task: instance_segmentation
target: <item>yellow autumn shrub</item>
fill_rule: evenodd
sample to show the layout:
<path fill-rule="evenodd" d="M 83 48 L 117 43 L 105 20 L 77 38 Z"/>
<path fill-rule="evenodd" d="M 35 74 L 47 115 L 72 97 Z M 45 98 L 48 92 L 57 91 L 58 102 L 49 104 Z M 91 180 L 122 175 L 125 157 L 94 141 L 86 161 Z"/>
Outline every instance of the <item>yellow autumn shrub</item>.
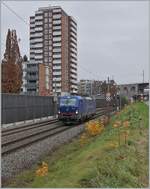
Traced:
<path fill-rule="evenodd" d="M 100 134 L 104 129 L 104 125 L 98 121 L 91 121 L 87 123 L 86 122 L 85 130 L 86 128 L 86 133 L 90 136 L 94 136 Z"/>
<path fill-rule="evenodd" d="M 48 173 L 48 164 L 44 162 L 43 161 L 41 165 L 36 171 L 36 176 L 46 176 Z"/>

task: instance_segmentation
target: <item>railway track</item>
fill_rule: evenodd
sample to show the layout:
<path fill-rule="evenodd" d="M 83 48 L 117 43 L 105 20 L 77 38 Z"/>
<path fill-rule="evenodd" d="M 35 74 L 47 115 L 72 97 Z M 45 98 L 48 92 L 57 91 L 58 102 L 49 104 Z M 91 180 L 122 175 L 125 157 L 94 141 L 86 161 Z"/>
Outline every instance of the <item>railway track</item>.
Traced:
<path fill-rule="evenodd" d="M 36 123 L 20 127 L 16 128 L 12 128 L 6 129 L 2 131 L 2 155 L 10 153 L 24 147 L 28 145 L 30 145 L 36 142 L 44 139 L 48 137 L 51 137 L 65 131 L 74 127 L 75 126 L 67 126 L 62 123 L 56 119 L 48 121 L 45 121 L 41 123 Z M 97 117 L 105 114 L 106 112 L 106 108 L 98 108 L 96 114 L 92 119 L 98 118 Z"/>

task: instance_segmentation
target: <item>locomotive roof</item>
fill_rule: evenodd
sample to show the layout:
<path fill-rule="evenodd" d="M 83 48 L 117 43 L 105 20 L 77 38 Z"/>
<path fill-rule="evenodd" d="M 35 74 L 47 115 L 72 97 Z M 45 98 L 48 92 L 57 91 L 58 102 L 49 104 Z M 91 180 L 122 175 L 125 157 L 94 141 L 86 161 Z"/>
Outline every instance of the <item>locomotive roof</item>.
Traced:
<path fill-rule="evenodd" d="M 83 97 L 79 96 L 71 95 L 68 95 L 64 96 L 60 96 L 60 98 L 72 98 L 83 99 Z"/>
<path fill-rule="evenodd" d="M 74 95 L 67 95 L 69 96 L 65 95 L 67 96 L 60 96 L 60 98 L 70 98 L 83 99 L 92 100 L 92 98 L 90 97 L 85 97 Z"/>

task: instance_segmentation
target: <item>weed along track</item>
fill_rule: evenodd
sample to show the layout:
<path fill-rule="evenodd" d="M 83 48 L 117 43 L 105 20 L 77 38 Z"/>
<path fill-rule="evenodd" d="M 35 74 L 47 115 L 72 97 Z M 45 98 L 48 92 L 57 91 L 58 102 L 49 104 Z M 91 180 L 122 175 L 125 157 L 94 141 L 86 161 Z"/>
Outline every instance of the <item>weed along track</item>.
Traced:
<path fill-rule="evenodd" d="M 72 126 L 64 125 L 60 122 L 57 120 L 52 120 L 52 121 L 34 124 L 33 124 L 26 126 L 15 128 L 6 129 L 2 131 L 2 179 L 5 179 L 10 178 L 25 168 L 27 168 L 38 161 L 40 157 L 52 151 L 62 144 L 67 142 L 80 133 L 84 130 L 84 124 L 76 125 Z M 94 119 L 99 116 L 104 115 L 106 112 L 106 108 L 100 108 L 102 109 L 97 109 L 97 113 L 96 114 L 92 119 Z"/>

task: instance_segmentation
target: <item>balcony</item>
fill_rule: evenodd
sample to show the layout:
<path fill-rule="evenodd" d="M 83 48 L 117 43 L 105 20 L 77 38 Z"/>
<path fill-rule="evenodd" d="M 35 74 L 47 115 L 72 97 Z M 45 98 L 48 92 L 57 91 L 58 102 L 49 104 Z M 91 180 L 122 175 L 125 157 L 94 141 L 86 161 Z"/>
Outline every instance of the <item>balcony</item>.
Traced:
<path fill-rule="evenodd" d="M 35 83 L 36 84 L 31 83 L 27 83 L 25 86 L 29 89 L 29 88 L 32 89 L 36 89 L 38 85 Z"/>
<path fill-rule="evenodd" d="M 72 69 L 71 67 L 70 72 L 76 74 L 77 76 L 77 70 L 76 69 Z"/>
<path fill-rule="evenodd" d="M 61 30 L 61 25 L 59 26 L 55 26 L 54 25 L 53 30 Z"/>
<path fill-rule="evenodd" d="M 53 78 L 53 82 L 57 81 L 61 81 L 61 77 L 59 78 Z"/>
<path fill-rule="evenodd" d="M 54 33 L 53 31 L 53 36 L 61 36 L 61 31 L 55 31 Z"/>
<path fill-rule="evenodd" d="M 77 36 L 77 29 L 73 28 L 75 27 L 70 27 L 71 32 L 72 30 Z"/>
<path fill-rule="evenodd" d="M 39 26 L 43 25 L 43 21 L 36 21 L 35 24 L 35 26 Z"/>
<path fill-rule="evenodd" d="M 60 42 L 61 41 L 61 37 L 53 37 L 53 42 Z"/>
<path fill-rule="evenodd" d="M 32 67 L 27 67 L 27 73 L 29 73 L 34 72 L 34 73 L 38 72 L 38 67 L 36 66 Z"/>
<path fill-rule="evenodd" d="M 43 31 L 43 28 L 41 27 L 35 27 L 35 30 L 32 32 L 37 31 Z M 31 30 L 30 29 L 30 31 L 31 31 Z"/>
<path fill-rule="evenodd" d="M 39 16 L 35 16 L 35 20 L 43 20 L 43 15 L 37 15 Z"/>
<path fill-rule="evenodd" d="M 53 14 L 53 19 L 60 19 L 61 18 L 61 14 L 55 14 L 54 16 Z"/>
<path fill-rule="evenodd" d="M 31 75 L 27 74 L 25 78 L 27 80 L 38 80 L 38 75 Z"/>
<path fill-rule="evenodd" d="M 72 42 L 70 42 L 70 46 L 75 47 L 73 48 L 77 48 L 77 44 L 76 44 Z"/>
<path fill-rule="evenodd" d="M 76 59 L 77 58 L 77 54 L 76 56 L 75 54 L 71 52 L 70 55 L 72 57 Z"/>
<path fill-rule="evenodd" d="M 53 74 L 53 76 L 60 76 L 61 75 L 61 71 L 57 72 L 54 71 Z"/>
<path fill-rule="evenodd" d="M 77 65 L 72 63 L 71 62 L 70 67 L 76 70 L 77 69 Z"/>
<path fill-rule="evenodd" d="M 40 33 L 36 33 L 35 32 L 34 37 L 42 37 L 43 35 L 43 33 L 41 32 Z"/>
<path fill-rule="evenodd" d="M 61 58 L 61 54 L 53 54 L 53 58 Z"/>
<path fill-rule="evenodd" d="M 76 40 L 72 37 L 70 37 L 71 44 L 72 43 L 76 44 L 74 45 L 77 46 L 77 40 Z"/>
<path fill-rule="evenodd" d="M 76 60 L 73 58 L 72 58 L 69 60 L 73 63 L 77 64 L 77 60 Z"/>
<path fill-rule="evenodd" d="M 77 26 L 71 19 L 70 23 L 76 30 Z"/>
<path fill-rule="evenodd" d="M 75 48 L 71 47 L 70 49 L 72 53 L 73 51 L 77 56 L 77 50 Z"/>
<path fill-rule="evenodd" d="M 54 20 L 53 23 L 53 25 L 60 25 L 61 24 L 61 20 Z"/>
<path fill-rule="evenodd" d="M 61 66 L 59 65 L 55 66 L 53 66 L 53 70 L 59 70 L 57 69 L 61 70 Z"/>
<path fill-rule="evenodd" d="M 52 9 L 53 13 L 61 13 L 61 9 L 53 9 L 53 11 Z"/>
<path fill-rule="evenodd" d="M 61 48 L 53 48 L 53 52 L 56 53 L 54 52 L 59 52 L 60 53 L 61 52 Z"/>
<path fill-rule="evenodd" d="M 53 64 L 57 64 L 60 65 L 61 63 L 61 59 L 53 59 Z"/>
<path fill-rule="evenodd" d="M 43 43 L 38 43 L 33 46 L 36 48 L 42 48 L 43 47 Z"/>
<path fill-rule="evenodd" d="M 56 85 L 54 81 L 53 86 L 53 87 L 57 86 L 55 87 L 61 87 L 61 83 L 56 83 Z"/>
<path fill-rule="evenodd" d="M 53 43 L 53 47 L 61 47 L 61 43 Z"/>
<path fill-rule="evenodd" d="M 70 31 L 70 35 L 74 37 L 76 40 L 77 36 L 74 32 Z"/>

